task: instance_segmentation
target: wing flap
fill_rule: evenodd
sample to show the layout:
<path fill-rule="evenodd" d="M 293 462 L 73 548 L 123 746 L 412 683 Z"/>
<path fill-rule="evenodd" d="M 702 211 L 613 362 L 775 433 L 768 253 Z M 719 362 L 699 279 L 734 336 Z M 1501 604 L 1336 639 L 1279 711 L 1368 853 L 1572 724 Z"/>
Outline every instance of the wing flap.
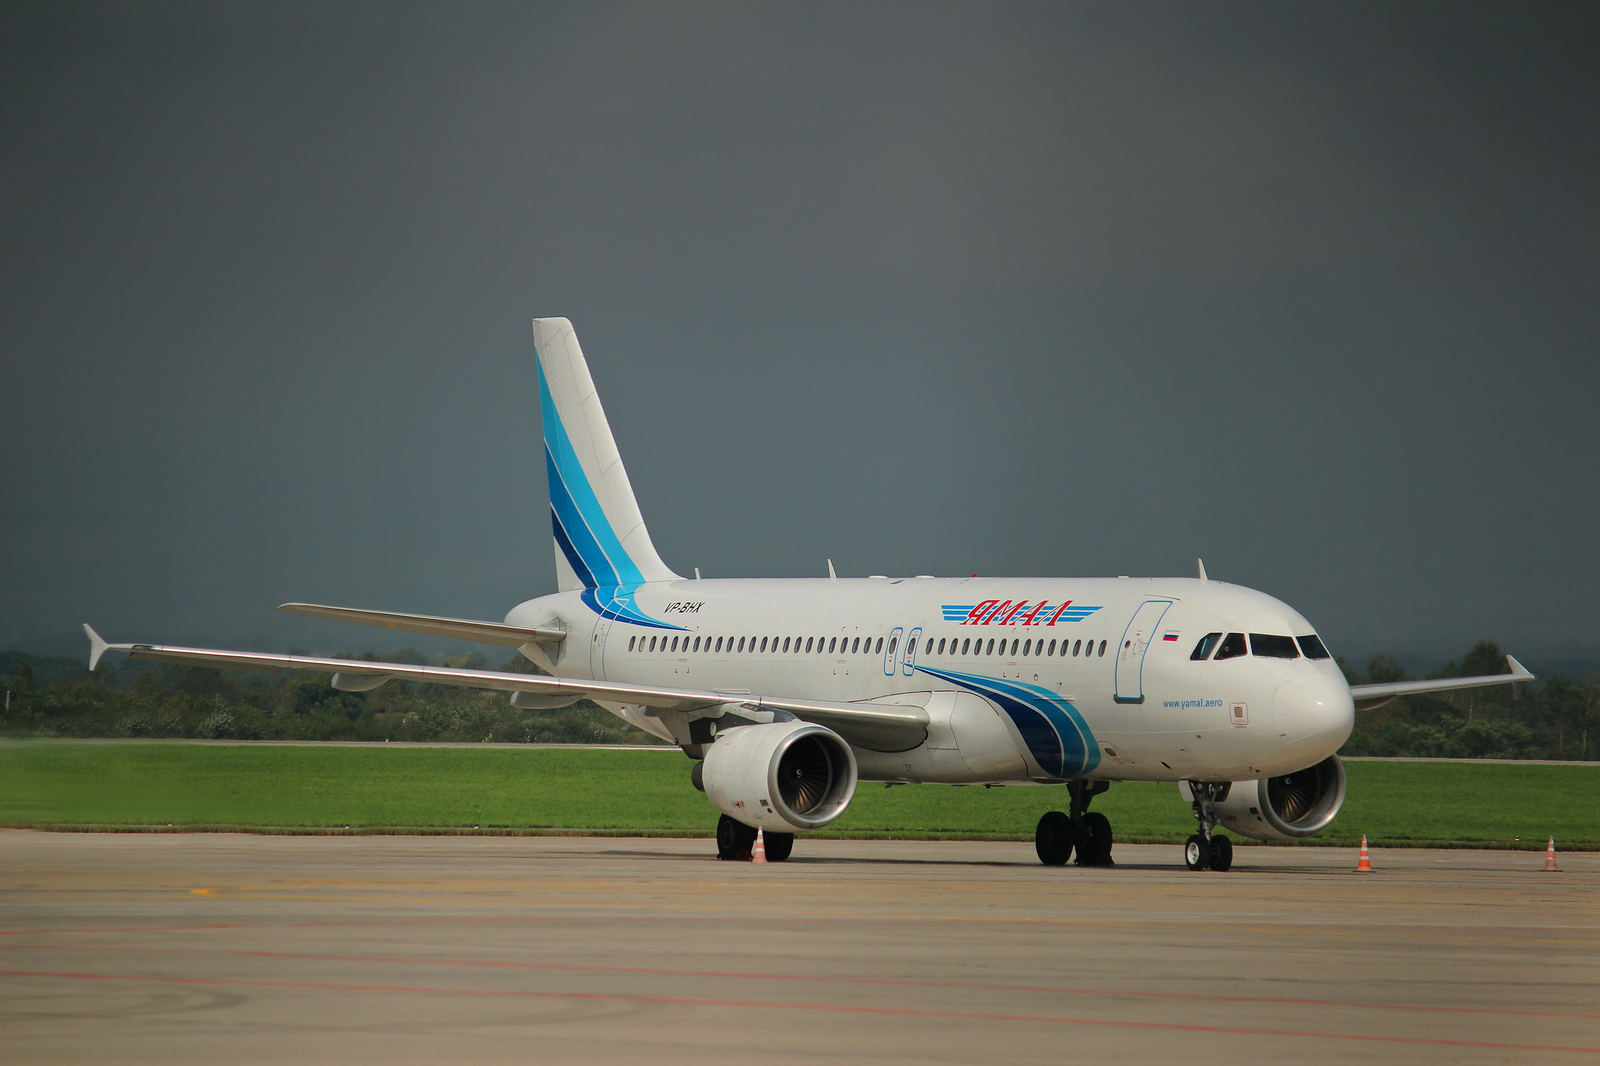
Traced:
<path fill-rule="evenodd" d="M 553 627 L 523 627 L 491 622 L 398 612 L 393 612 L 299 603 L 287 603 L 278 607 L 279 611 L 423 634 L 518 648 L 529 642 L 542 645 L 558 644 L 566 638 L 566 631 Z"/>

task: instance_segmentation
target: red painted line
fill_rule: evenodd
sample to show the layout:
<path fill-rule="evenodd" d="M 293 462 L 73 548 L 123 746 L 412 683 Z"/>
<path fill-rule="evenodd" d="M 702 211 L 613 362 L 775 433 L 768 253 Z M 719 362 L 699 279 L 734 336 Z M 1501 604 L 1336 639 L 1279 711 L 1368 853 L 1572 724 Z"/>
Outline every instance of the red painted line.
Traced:
<path fill-rule="evenodd" d="M 429 995 L 603 1001 L 764 1010 L 781 1010 L 1091 1026 L 1096 1027 L 1352 1041 L 1482 1049 L 1555 1052 L 1600 1055 L 1600 1046 L 1589 1047 L 1460 1040 L 1452 1039 L 1203 1025 L 1056 1016 L 832 1004 L 796 1003 L 635 994 L 448 988 L 424 986 L 380 985 L 327 982 L 157 976 L 56 971 L 0 969 L 0 976 L 56 978 L 82 980 L 368 992 Z"/>
<path fill-rule="evenodd" d="M 439 958 L 149 946 L 52 945 L 15 943 L 7 945 L 11 950 L 132 952 L 403 965 L 659 976 L 991 991 L 1118 998 L 1155 999 L 1264 1005 L 1286 1005 L 1371 1010 L 1400 1010 L 1433 1013 L 1506 1016 L 1577 1020 L 1600 1020 L 1600 1014 L 1550 1011 L 1390 1003 L 1301 998 L 1131 990 L 1084 986 L 1051 986 L 832 975 L 804 975 L 733 971 Z"/>

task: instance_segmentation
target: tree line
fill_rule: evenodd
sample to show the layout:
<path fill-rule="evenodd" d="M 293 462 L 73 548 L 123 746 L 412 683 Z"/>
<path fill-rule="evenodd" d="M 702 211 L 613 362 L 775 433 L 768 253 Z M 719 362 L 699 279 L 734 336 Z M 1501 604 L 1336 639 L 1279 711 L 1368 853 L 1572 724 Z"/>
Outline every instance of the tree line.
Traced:
<path fill-rule="evenodd" d="M 661 743 L 585 700 L 561 711 L 536 711 L 512 707 L 506 694 L 397 680 L 366 693 L 333 690 L 326 675 L 292 671 L 263 675 L 127 661 L 87 671 L 80 661 L 0 654 L 7 687 L 0 732 L 13 736 L 561 743 Z M 1509 686 L 1399 698 L 1379 708 L 1357 713 L 1355 730 L 1342 751 L 1343 755 L 1587 760 L 1600 758 L 1600 676 L 1552 673 L 1514 696 Z M 1502 651 L 1487 639 L 1428 677 L 1455 677 L 1508 672 Z M 1338 659 L 1350 684 L 1411 680 L 1391 656 L 1377 655 L 1360 670 Z M 367 653 L 360 660 L 423 664 L 431 660 L 412 648 L 382 658 Z M 490 668 L 482 652 L 443 659 L 443 665 L 472 669 Z M 507 672 L 539 673 L 538 668 L 518 655 L 494 667 Z"/>
<path fill-rule="evenodd" d="M 327 674 L 293 671 L 266 675 L 130 661 L 114 664 L 106 660 L 91 673 L 79 661 L 10 655 L 8 707 L 0 715 L 0 731 L 15 736 L 102 738 L 198 738 L 203 739 L 662 744 L 586 700 L 562 710 L 540 711 L 513 707 L 505 693 L 395 680 L 369 692 L 346 692 L 332 688 Z M 372 654 L 339 656 L 355 660 L 427 664 L 430 658 L 412 648 L 380 658 Z M 484 653 L 444 658 L 443 665 L 471 669 L 491 668 Z M 539 673 L 538 668 L 518 655 L 492 668 L 506 672 Z"/>

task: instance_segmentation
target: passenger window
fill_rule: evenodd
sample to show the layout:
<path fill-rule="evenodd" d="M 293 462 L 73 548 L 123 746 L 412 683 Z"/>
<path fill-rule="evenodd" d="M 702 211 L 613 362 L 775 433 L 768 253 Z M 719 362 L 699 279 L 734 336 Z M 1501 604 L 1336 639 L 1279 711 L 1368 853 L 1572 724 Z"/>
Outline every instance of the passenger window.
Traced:
<path fill-rule="evenodd" d="M 650 651 L 654 652 L 656 648 L 658 637 L 656 636 L 652 636 L 650 642 Z"/>
<path fill-rule="evenodd" d="M 1223 638 L 1215 656 L 1216 662 L 1246 655 L 1247 651 L 1244 634 L 1240 633 L 1229 633 Z"/>
<path fill-rule="evenodd" d="M 995 650 L 995 640 L 989 639 L 987 646 L 987 650 L 983 654 L 993 655 Z"/>
<path fill-rule="evenodd" d="M 1031 639 L 1024 644 L 1021 655 L 1026 656 L 1030 654 L 1032 644 Z"/>
<path fill-rule="evenodd" d="M 814 645 L 814 638 L 807 638 L 805 643 L 804 650 L 806 653 L 810 653 L 813 649 Z"/>
<path fill-rule="evenodd" d="M 938 645 L 936 654 L 941 655 L 945 653 L 946 642 L 945 638 L 941 638 Z"/>
<path fill-rule="evenodd" d="M 1306 658 L 1314 660 L 1327 659 L 1331 657 L 1324 645 L 1316 634 L 1297 638 L 1301 650 Z"/>
<path fill-rule="evenodd" d="M 1082 643 L 1081 639 L 1075 642 L 1072 653 L 1074 657 L 1078 656 L 1081 650 Z"/>
<path fill-rule="evenodd" d="M 1051 640 L 1048 650 L 1046 653 L 1047 656 L 1054 656 L 1056 651 L 1056 640 Z"/>
<path fill-rule="evenodd" d="M 1098 649 L 1098 655 L 1102 657 L 1105 655 L 1107 644 L 1107 640 L 1101 640 Z"/>
<path fill-rule="evenodd" d="M 1013 639 L 1011 647 L 1011 656 L 1015 657 L 1018 651 L 1019 641 Z"/>
<path fill-rule="evenodd" d="M 671 646 L 670 650 L 674 652 L 678 651 L 679 637 L 673 636 L 671 639 Z"/>
<path fill-rule="evenodd" d="M 961 654 L 964 656 L 970 653 L 970 637 L 962 640 Z"/>
<path fill-rule="evenodd" d="M 693 652 L 699 652 L 701 643 L 701 637 L 695 636 L 693 643 Z"/>
<path fill-rule="evenodd" d="M 855 637 L 852 643 L 852 651 L 859 654 L 861 643 L 861 638 Z M 870 637 L 869 642 L 870 644 Z"/>
<path fill-rule="evenodd" d="M 830 638 L 829 644 L 828 653 L 833 654 L 837 651 L 837 638 Z"/>
<path fill-rule="evenodd" d="M 741 636 L 738 641 L 737 651 L 742 653 L 744 650 L 746 638 Z"/>
<path fill-rule="evenodd" d="M 1222 637 L 1222 633 L 1209 633 L 1202 637 L 1198 642 L 1191 654 L 1191 660 L 1198 661 L 1207 659 Z"/>
<path fill-rule="evenodd" d="M 897 637 L 889 639 L 888 653 L 891 657 L 894 655 L 898 639 Z"/>
<path fill-rule="evenodd" d="M 637 635 L 630 637 L 630 641 L 627 649 L 631 652 L 634 651 L 637 639 Z"/>
<path fill-rule="evenodd" d="M 1299 652 L 1293 638 L 1286 636 L 1257 634 L 1253 633 L 1250 636 L 1250 643 L 1253 654 L 1260 657 L 1272 657 L 1286 659 L 1299 658 Z"/>
<path fill-rule="evenodd" d="M 876 643 L 876 653 L 881 653 L 883 648 L 884 641 L 884 637 L 878 637 Z"/>

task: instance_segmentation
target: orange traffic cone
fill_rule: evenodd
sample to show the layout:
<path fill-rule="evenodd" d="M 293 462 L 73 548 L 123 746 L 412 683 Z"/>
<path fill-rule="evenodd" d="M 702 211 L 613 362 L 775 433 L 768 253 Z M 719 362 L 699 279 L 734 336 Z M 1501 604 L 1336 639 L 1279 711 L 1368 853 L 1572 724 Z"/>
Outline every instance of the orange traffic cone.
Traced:
<path fill-rule="evenodd" d="M 758 834 L 753 847 L 751 858 L 752 863 L 764 864 L 768 862 L 764 845 L 764 834 L 762 830 L 758 828 Z"/>
<path fill-rule="evenodd" d="M 1561 867 L 1557 866 L 1553 837 L 1549 838 L 1545 860 L 1544 870 L 1559 872 Z"/>
<path fill-rule="evenodd" d="M 1371 864 L 1366 835 L 1363 835 L 1361 843 L 1357 872 L 1371 872 L 1373 868 Z"/>

